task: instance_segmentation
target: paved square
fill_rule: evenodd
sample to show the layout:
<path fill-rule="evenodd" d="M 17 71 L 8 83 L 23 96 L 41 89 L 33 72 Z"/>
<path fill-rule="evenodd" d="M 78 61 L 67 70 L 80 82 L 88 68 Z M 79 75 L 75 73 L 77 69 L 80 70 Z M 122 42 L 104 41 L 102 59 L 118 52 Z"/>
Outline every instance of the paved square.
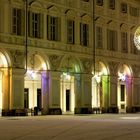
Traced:
<path fill-rule="evenodd" d="M 43 116 L 39 116 L 17 117 L 1 117 L 0 120 L 0 140 L 139 140 L 140 138 L 140 114 L 94 114 L 92 115 L 69 115 Z"/>

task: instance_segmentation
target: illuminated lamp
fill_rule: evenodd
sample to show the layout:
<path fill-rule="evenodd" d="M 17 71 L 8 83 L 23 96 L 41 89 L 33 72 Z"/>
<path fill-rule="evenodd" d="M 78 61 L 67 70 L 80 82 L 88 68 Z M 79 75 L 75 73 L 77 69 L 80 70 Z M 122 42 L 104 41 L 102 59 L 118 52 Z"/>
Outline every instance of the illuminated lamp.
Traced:
<path fill-rule="evenodd" d="M 125 81 L 126 79 L 126 77 L 124 73 L 118 73 L 119 78 L 118 79 L 122 81 Z"/>

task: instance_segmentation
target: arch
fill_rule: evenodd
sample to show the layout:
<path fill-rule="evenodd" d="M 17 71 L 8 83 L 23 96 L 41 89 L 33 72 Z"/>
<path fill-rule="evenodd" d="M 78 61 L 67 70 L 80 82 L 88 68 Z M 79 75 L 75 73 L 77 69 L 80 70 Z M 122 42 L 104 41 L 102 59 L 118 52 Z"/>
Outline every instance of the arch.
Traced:
<path fill-rule="evenodd" d="M 43 8 L 44 7 L 43 3 L 42 3 L 38 1 L 31 1 L 30 3 L 31 7 L 38 8 Z"/>
<path fill-rule="evenodd" d="M 28 54 L 27 71 L 27 72 L 25 76 L 25 81 L 24 103 L 24 107 L 28 109 L 30 109 L 36 107 L 38 108 L 38 111 L 41 111 L 41 109 L 45 109 L 46 105 L 48 102 L 47 98 L 47 94 L 49 91 L 49 86 L 50 80 L 49 78 L 50 74 L 48 70 L 50 70 L 50 66 L 49 59 L 43 54 L 41 54 L 37 52 L 31 52 Z"/>
<path fill-rule="evenodd" d="M 126 75 L 125 76 L 130 78 L 131 77 L 133 76 L 132 69 L 130 68 L 131 67 L 126 64 L 122 63 L 123 64 L 119 64 L 118 67 L 118 76 L 120 76 L 120 74 Z"/>
<path fill-rule="evenodd" d="M 118 108 L 120 113 L 126 113 L 126 112 L 127 107 L 130 107 L 132 100 L 131 102 L 132 98 L 132 92 L 131 94 L 132 88 L 132 77 L 131 79 L 132 75 L 132 71 L 130 67 L 126 64 L 123 63 L 119 65 L 118 68 L 118 79 L 117 94 L 117 102 Z"/>
<path fill-rule="evenodd" d="M 1 50 L 0 51 L 0 110 L 4 109 L 8 107 L 8 94 L 9 94 L 7 89 L 9 89 L 9 85 L 8 82 L 10 78 L 8 75 L 8 72 L 10 61 L 9 55 L 5 52 Z"/>
<path fill-rule="evenodd" d="M 93 77 L 92 78 L 92 106 L 93 110 L 95 110 L 97 114 L 97 111 L 100 113 L 103 111 L 106 111 L 108 107 L 109 91 L 109 72 L 108 68 L 104 62 L 99 60 L 95 64 L 95 70 L 94 70 L 95 72 Z"/>
<path fill-rule="evenodd" d="M 108 75 L 109 73 L 109 71 L 106 65 L 103 61 L 99 61 L 95 63 L 95 75 L 99 74 L 100 75 Z"/>

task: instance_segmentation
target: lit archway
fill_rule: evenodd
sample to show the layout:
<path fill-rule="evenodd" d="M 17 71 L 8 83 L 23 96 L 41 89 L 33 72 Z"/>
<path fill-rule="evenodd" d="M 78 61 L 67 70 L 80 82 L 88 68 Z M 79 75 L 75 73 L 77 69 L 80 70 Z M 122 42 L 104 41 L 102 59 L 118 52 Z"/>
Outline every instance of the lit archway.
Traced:
<path fill-rule="evenodd" d="M 74 86 L 77 84 L 78 85 L 79 80 L 76 79 L 80 79 L 80 63 L 76 58 L 69 56 L 66 57 L 64 57 L 61 64 L 61 68 L 62 74 L 61 73 L 60 94 L 60 104 L 62 112 L 62 113 L 66 114 L 64 113 L 72 113 L 73 115 L 74 111 L 76 102 L 76 98 L 78 101 L 77 97 L 78 98 L 76 93 L 78 89 L 78 87 Z"/>
<path fill-rule="evenodd" d="M 7 78 L 8 72 L 8 63 L 6 57 L 3 53 L 0 52 L 0 112 L 3 108 L 4 103 L 4 99 L 8 98 L 6 96 L 6 94 L 9 94 L 5 92 L 5 89 L 10 88 L 6 86 L 8 86 L 7 83 L 8 78 L 7 80 L 8 76 Z"/>
<path fill-rule="evenodd" d="M 103 109 L 107 109 L 108 105 L 109 92 L 108 90 L 109 84 L 108 80 L 109 82 L 108 77 L 108 71 L 106 66 L 103 62 L 99 62 L 95 64 L 95 73 L 93 77 L 92 78 L 92 107 L 95 112 L 101 113 Z"/>
<path fill-rule="evenodd" d="M 132 98 L 128 96 L 131 96 L 131 92 L 130 94 L 132 86 L 131 83 L 132 78 L 132 74 L 131 70 L 126 64 L 122 64 L 119 66 L 118 73 L 118 85 L 117 92 L 118 90 L 117 95 L 117 100 L 118 108 L 120 113 L 126 113 L 126 109 L 128 105 L 129 99 Z"/>
<path fill-rule="evenodd" d="M 27 63 L 28 65 L 26 74 L 25 79 L 24 99 L 24 108 L 29 109 L 35 109 L 35 108 L 39 111 L 41 111 L 43 107 L 44 109 L 44 103 L 45 105 L 47 104 L 43 102 L 48 100 L 45 101 L 47 94 L 48 93 L 46 93 L 48 89 L 47 84 L 48 81 L 46 81 L 47 79 L 47 71 L 49 68 L 49 67 L 42 57 L 40 55 L 36 54 L 31 54 L 29 58 Z"/>

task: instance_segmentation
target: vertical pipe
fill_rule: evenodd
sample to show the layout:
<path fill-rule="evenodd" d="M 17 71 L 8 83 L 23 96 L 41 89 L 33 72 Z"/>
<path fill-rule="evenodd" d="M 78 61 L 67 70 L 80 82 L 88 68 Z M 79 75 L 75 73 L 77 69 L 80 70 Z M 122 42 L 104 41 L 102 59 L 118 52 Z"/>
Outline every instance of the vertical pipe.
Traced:
<path fill-rule="evenodd" d="M 96 30 L 95 23 L 95 5 L 94 0 L 93 1 L 93 6 L 92 4 L 93 12 L 93 61 L 94 71 L 93 75 L 95 75 L 95 70 L 96 56 L 96 38 L 95 40 L 96 35 L 96 31 L 94 30 Z"/>
<path fill-rule="evenodd" d="M 25 74 L 27 71 L 27 55 L 28 47 L 27 49 L 28 43 L 28 22 L 27 24 L 28 20 L 28 5 L 27 0 L 25 0 Z"/>

